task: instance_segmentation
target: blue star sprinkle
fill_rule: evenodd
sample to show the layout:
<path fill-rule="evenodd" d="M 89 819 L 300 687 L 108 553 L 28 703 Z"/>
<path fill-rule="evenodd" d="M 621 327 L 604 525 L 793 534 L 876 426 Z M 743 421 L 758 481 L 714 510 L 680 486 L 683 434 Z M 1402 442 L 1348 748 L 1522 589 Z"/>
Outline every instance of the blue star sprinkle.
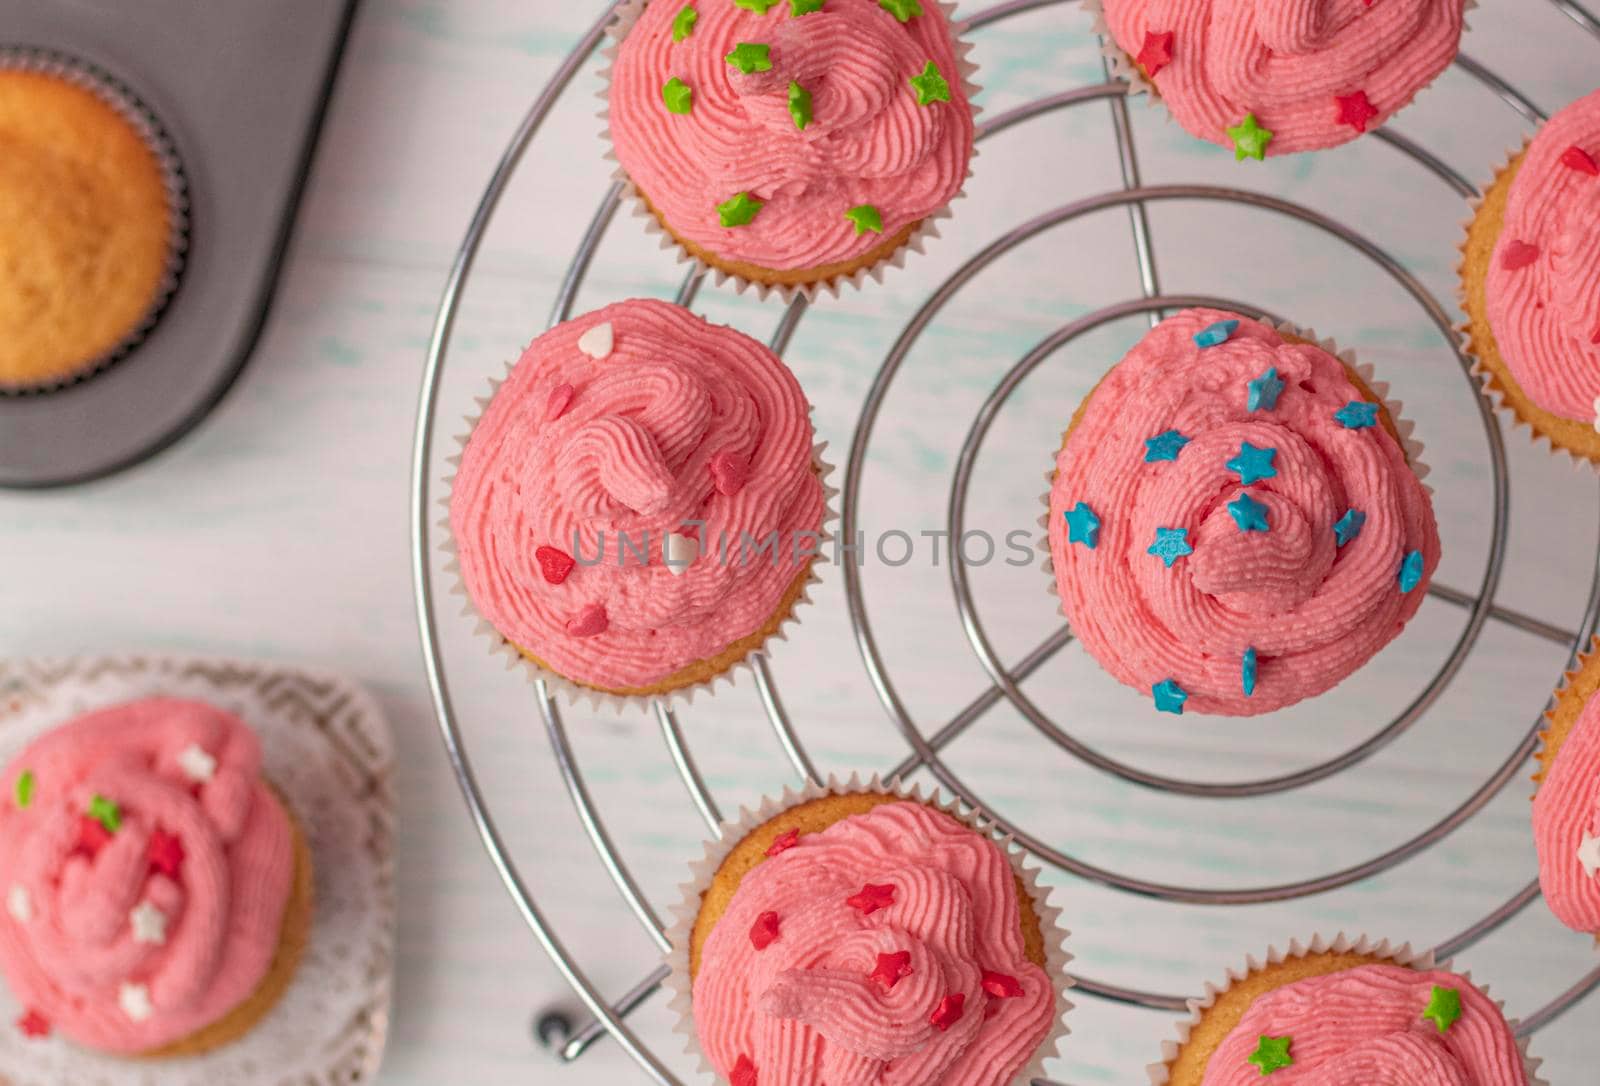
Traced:
<path fill-rule="evenodd" d="M 1187 529 L 1176 528 L 1157 527 L 1155 542 L 1147 549 L 1147 553 L 1161 558 L 1167 568 L 1171 568 L 1177 558 L 1193 553 L 1193 548 L 1187 541 Z"/>
<path fill-rule="evenodd" d="M 1252 697 L 1256 687 L 1258 672 L 1258 661 L 1257 650 L 1253 647 L 1249 647 L 1243 653 L 1241 665 L 1241 684 L 1243 693 L 1247 697 Z"/>
<path fill-rule="evenodd" d="M 1241 533 L 1255 532 L 1266 532 L 1270 530 L 1266 515 L 1267 509 L 1266 505 L 1253 499 L 1247 494 L 1242 493 L 1235 501 L 1228 503 L 1227 509 Z"/>
<path fill-rule="evenodd" d="M 1152 693 L 1157 711 L 1181 715 L 1188 696 L 1187 692 L 1172 679 L 1166 679 L 1152 686 Z"/>
<path fill-rule="evenodd" d="M 1236 319 L 1230 319 L 1214 323 L 1193 336 L 1195 343 L 1202 349 L 1216 346 L 1226 342 L 1238 327 L 1240 322 Z"/>
<path fill-rule="evenodd" d="M 1176 460 L 1180 449 L 1192 440 L 1175 429 L 1170 429 L 1151 438 L 1145 439 L 1146 451 L 1144 457 L 1146 463 Z"/>
<path fill-rule="evenodd" d="M 1271 367 L 1255 379 L 1248 383 L 1248 398 L 1247 407 L 1249 411 L 1269 411 L 1275 409 L 1279 397 L 1285 386 L 1285 382 L 1278 377 L 1276 367 Z"/>
<path fill-rule="evenodd" d="M 1362 401 L 1351 401 L 1334 414 L 1334 418 L 1345 428 L 1354 430 L 1373 427 L 1376 423 L 1378 414 L 1378 404 Z"/>
<path fill-rule="evenodd" d="M 1367 519 L 1366 514 L 1352 508 L 1345 513 L 1333 526 L 1338 546 L 1342 547 L 1359 535 Z"/>
<path fill-rule="evenodd" d="M 1276 477 L 1277 473 L 1273 460 L 1277 451 L 1275 447 L 1259 448 L 1248 442 L 1242 442 L 1238 455 L 1226 462 L 1224 466 L 1228 470 L 1238 473 L 1242 485 L 1250 485 L 1264 478 Z"/>
<path fill-rule="evenodd" d="M 1421 583 L 1424 567 L 1424 558 L 1420 551 L 1412 550 L 1405 557 L 1400 567 L 1399 576 L 1399 585 L 1402 593 L 1409 593 Z"/>
<path fill-rule="evenodd" d="M 1064 511 L 1063 515 L 1068 526 L 1068 543 L 1081 543 L 1091 550 L 1097 547 L 1101 521 L 1087 504 L 1080 500 L 1073 509 Z"/>

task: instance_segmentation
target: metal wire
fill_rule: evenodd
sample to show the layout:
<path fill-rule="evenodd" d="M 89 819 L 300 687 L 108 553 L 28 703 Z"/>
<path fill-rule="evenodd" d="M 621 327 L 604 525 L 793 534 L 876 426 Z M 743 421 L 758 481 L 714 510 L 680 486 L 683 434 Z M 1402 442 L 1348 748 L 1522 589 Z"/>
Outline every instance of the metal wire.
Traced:
<path fill-rule="evenodd" d="M 1484 578 L 1475 594 L 1435 583 L 1429 595 L 1468 612 L 1464 629 L 1441 672 L 1396 720 L 1362 744 L 1327 762 L 1281 777 L 1227 784 L 1188 781 L 1146 773 L 1089 749 L 1035 708 L 1020 684 L 1073 639 L 1064 626 L 1008 668 L 999 660 L 984 632 L 962 562 L 952 561 L 952 584 L 965 631 L 992 681 L 953 717 L 925 736 L 899 700 L 875 645 L 855 564 L 845 562 L 846 595 L 868 677 L 913 751 L 889 772 L 892 779 L 925 767 L 947 788 L 978 808 L 985 805 L 942 761 L 940 751 L 1001 701 L 1010 701 L 1045 735 L 1088 764 L 1139 785 L 1182 794 L 1217 798 L 1283 791 L 1325 778 L 1370 756 L 1416 721 L 1444 689 L 1489 618 L 1569 648 L 1569 659 L 1600 622 L 1600 557 L 1576 634 L 1494 602 L 1508 518 L 1504 450 L 1490 410 L 1480 397 L 1495 485 L 1494 525 Z M 1416 299 L 1465 364 L 1444 308 L 1393 257 L 1350 230 L 1307 209 L 1261 194 L 1198 186 L 1144 186 L 1123 85 L 1108 82 L 1055 94 L 990 117 L 977 127 L 980 140 L 1059 109 L 1104 99 L 1110 107 L 1123 184 L 1122 192 L 1078 201 L 1025 223 L 981 251 L 936 290 L 903 331 L 874 381 L 856 428 L 844 481 L 843 532 L 853 532 L 866 449 L 887 389 L 912 344 L 947 300 L 987 264 L 1035 233 L 1085 214 L 1121 205 L 1129 216 L 1142 299 L 1106 307 L 1056 331 L 1015 365 L 981 408 L 962 448 L 947 514 L 953 538 L 959 538 L 971 468 L 996 413 L 1030 371 L 1075 337 L 1110 321 L 1145 313 L 1154 324 L 1165 309 L 1202 303 L 1259 312 L 1258 307 L 1192 296 L 1163 297 L 1147 207 L 1163 200 L 1228 200 L 1300 220 L 1331 234 L 1369 256 Z M 429 478 L 439 386 L 463 289 L 499 201 L 540 125 L 601 40 L 621 1 L 606 8 L 531 106 L 497 165 L 467 231 L 441 298 L 420 393 L 412 460 L 412 573 L 424 667 L 446 751 L 481 840 L 525 921 L 592 1018 L 569 1037 L 560 1056 L 575 1060 L 595 1039 L 610 1034 L 654 1082 L 677 1086 L 678 1081 L 621 1020 L 659 988 L 668 971 L 659 966 L 613 1002 L 602 998 L 550 927 L 502 840 L 467 755 L 439 651 L 429 550 Z M 1417 854 L 1461 826 L 1514 777 L 1536 744 L 1536 723 L 1494 775 L 1455 810 L 1416 837 L 1360 865 L 1301 883 L 1241 890 L 1165 887 L 1105 871 L 1050 848 L 1001 818 L 998 823 L 1042 859 L 1071 873 L 1131 892 L 1178 902 L 1233 904 L 1286 900 L 1323 892 L 1378 874 Z M 556 705 L 541 682 L 538 702 L 553 752 L 580 822 L 619 893 L 659 948 L 669 949 L 660 920 L 622 861 L 588 792 Z M 589 267 L 626 194 L 618 181 L 606 190 L 557 292 L 550 323 L 568 320 Z M 658 704 L 655 711 L 668 755 L 713 837 L 721 834 L 721 812 L 697 768 L 674 711 Z M 765 659 L 753 660 L 756 686 L 783 751 L 802 781 L 822 779 L 786 711 Z M 1440 958 L 1456 953 L 1495 931 L 1540 896 L 1534 881 L 1488 915 L 1434 948 Z M 1373 134 L 1429 170 L 1461 197 L 1475 194 L 1472 182 L 1414 141 L 1387 127 Z M 1184 998 L 1076 977 L 1078 991 L 1115 1002 L 1170 1011 L 1183 1010 Z M 1546 115 L 1514 87 L 1464 54 L 1454 62 L 1532 124 Z M 1518 1035 L 1530 1034 L 1557 1018 L 1600 983 L 1598 968 L 1520 1022 Z M 1064 0 L 1009 0 L 977 13 L 965 26 L 975 30 Z M 808 306 L 801 300 L 787 308 L 770 342 L 782 354 Z M 1549 0 L 1578 25 L 1600 38 L 1600 21 L 1573 0 Z M 687 273 L 676 294 L 678 305 L 692 304 L 705 278 L 698 266 Z M 1034 1086 L 1063 1086 L 1040 1078 Z"/>

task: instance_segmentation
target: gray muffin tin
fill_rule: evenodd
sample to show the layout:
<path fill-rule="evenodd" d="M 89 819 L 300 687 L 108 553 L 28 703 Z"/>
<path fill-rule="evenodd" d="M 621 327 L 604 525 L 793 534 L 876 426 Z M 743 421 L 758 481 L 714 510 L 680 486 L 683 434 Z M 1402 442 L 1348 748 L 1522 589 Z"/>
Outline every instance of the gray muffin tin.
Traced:
<path fill-rule="evenodd" d="M 85 481 L 132 465 L 176 441 L 216 405 L 242 367 L 261 331 L 356 0 L 0 0 L 0 47 L 40 47 L 86 61 L 124 84 L 153 112 L 177 150 L 187 180 L 190 222 L 188 251 L 178 288 L 157 324 L 126 357 L 81 383 L 48 393 L 0 397 L 0 487 L 45 487 Z"/>

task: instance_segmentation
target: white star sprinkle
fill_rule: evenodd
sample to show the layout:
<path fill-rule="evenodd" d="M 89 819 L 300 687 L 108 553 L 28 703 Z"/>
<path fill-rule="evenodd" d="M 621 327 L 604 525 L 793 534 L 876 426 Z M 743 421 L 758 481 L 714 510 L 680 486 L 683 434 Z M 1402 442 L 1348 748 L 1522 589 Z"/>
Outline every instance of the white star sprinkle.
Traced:
<path fill-rule="evenodd" d="M 674 533 L 667 533 L 665 562 L 669 572 L 676 576 L 681 575 L 689 565 L 693 563 L 699 554 L 698 540 Z"/>
<path fill-rule="evenodd" d="M 178 755 L 178 764 L 186 776 L 192 780 L 199 782 L 209 781 L 215 773 L 217 762 L 215 758 L 196 744 L 191 744 Z"/>
<path fill-rule="evenodd" d="M 1600 838 L 1585 834 L 1577 853 L 1577 859 L 1583 867 L 1586 875 L 1593 878 L 1600 869 Z"/>
<path fill-rule="evenodd" d="M 33 915 L 31 899 L 26 889 L 19 884 L 15 884 L 10 887 L 7 897 L 7 906 L 9 914 L 19 923 L 26 924 L 31 922 Z"/>
<path fill-rule="evenodd" d="M 614 332 L 610 322 L 603 322 L 590 328 L 581 335 L 577 342 L 578 349 L 592 358 L 603 359 L 611 355 L 614 345 Z"/>
<path fill-rule="evenodd" d="M 135 1022 L 142 1022 L 150 1018 L 154 1011 L 147 986 L 140 984 L 123 983 L 119 993 L 119 1005 L 128 1018 Z"/>
<path fill-rule="evenodd" d="M 136 942 L 157 945 L 165 945 L 168 919 L 165 913 L 149 901 L 143 901 L 130 914 L 130 922 L 133 932 L 133 937 Z"/>

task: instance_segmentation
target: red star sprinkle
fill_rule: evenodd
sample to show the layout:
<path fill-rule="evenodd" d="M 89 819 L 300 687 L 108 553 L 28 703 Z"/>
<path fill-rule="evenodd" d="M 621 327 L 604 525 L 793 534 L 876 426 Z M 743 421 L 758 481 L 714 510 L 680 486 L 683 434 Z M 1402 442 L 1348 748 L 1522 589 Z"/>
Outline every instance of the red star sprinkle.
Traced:
<path fill-rule="evenodd" d="M 729 1078 L 730 1086 L 757 1086 L 757 1070 L 750 1058 L 742 1054 L 738 1058 Z"/>
<path fill-rule="evenodd" d="M 859 910 L 864 917 L 873 913 L 894 904 L 895 887 L 891 884 L 876 885 L 866 884 L 863 890 L 847 899 L 847 906 Z"/>
<path fill-rule="evenodd" d="M 1358 91 L 1351 95 L 1335 96 L 1338 107 L 1337 122 L 1350 125 L 1360 132 L 1366 132 L 1368 123 L 1380 113 L 1369 99 L 1365 91 Z"/>
<path fill-rule="evenodd" d="M 1020 997 L 1024 994 L 1024 990 L 1018 981 L 1012 976 L 986 970 L 982 974 L 981 985 L 984 991 L 993 997 L 999 999 Z"/>
<path fill-rule="evenodd" d="M 725 450 L 714 455 L 709 464 L 709 468 L 716 490 L 724 496 L 731 496 L 738 493 L 748 480 L 749 466 L 746 461 L 733 452 Z"/>
<path fill-rule="evenodd" d="M 548 584 L 559 585 L 565 581 L 575 566 L 575 559 L 565 552 L 550 546 L 539 546 L 536 550 L 535 555 L 543 577 Z"/>
<path fill-rule="evenodd" d="M 1571 145 L 1560 155 L 1560 161 L 1566 166 L 1578 172 L 1592 176 L 1600 176 L 1600 167 L 1590 155 L 1577 145 Z"/>
<path fill-rule="evenodd" d="M 595 636 L 605 632 L 609 624 L 607 613 L 603 605 L 596 603 L 587 606 L 566 623 L 566 631 L 570 636 L 577 637 Z"/>
<path fill-rule="evenodd" d="M 965 995 L 961 993 L 953 993 L 945 997 L 929 1017 L 929 1023 L 942 1032 L 946 1031 L 963 1016 Z"/>
<path fill-rule="evenodd" d="M 547 401 L 546 414 L 547 420 L 555 420 L 562 415 L 570 404 L 575 394 L 575 388 L 569 383 L 562 383 L 552 390 Z"/>
<path fill-rule="evenodd" d="M 765 851 L 765 857 L 773 857 L 793 847 L 798 843 L 799 833 L 798 828 L 793 828 L 778 836 Z"/>
<path fill-rule="evenodd" d="M 16 1026 L 25 1037 L 37 1039 L 47 1037 L 51 1031 L 51 1024 L 38 1010 L 28 1009 L 16 1022 Z"/>
<path fill-rule="evenodd" d="M 780 919 L 778 913 L 771 911 L 760 914 L 750 930 L 749 935 L 753 947 L 758 951 L 764 950 L 780 937 Z"/>
<path fill-rule="evenodd" d="M 1170 64 L 1173 59 L 1174 32 L 1147 31 L 1136 59 L 1151 79 L 1161 70 Z"/>
<path fill-rule="evenodd" d="M 877 984 L 884 992 L 890 991 L 901 979 L 911 974 L 910 954 L 907 950 L 893 953 L 878 953 L 875 968 L 868 976 L 868 980 Z"/>
<path fill-rule="evenodd" d="M 79 817 L 79 831 L 76 845 L 77 851 L 85 853 L 92 858 L 112 839 L 112 834 L 98 821 L 85 815 Z"/>
<path fill-rule="evenodd" d="M 1531 264 L 1541 255 L 1538 246 L 1516 239 L 1512 239 L 1505 245 L 1501 255 L 1501 266 L 1507 270 L 1518 270 Z"/>
<path fill-rule="evenodd" d="M 147 854 L 151 869 L 175 881 L 179 878 L 181 868 L 185 855 L 181 842 L 176 836 L 168 834 L 158 828 L 153 831 L 149 840 Z"/>

